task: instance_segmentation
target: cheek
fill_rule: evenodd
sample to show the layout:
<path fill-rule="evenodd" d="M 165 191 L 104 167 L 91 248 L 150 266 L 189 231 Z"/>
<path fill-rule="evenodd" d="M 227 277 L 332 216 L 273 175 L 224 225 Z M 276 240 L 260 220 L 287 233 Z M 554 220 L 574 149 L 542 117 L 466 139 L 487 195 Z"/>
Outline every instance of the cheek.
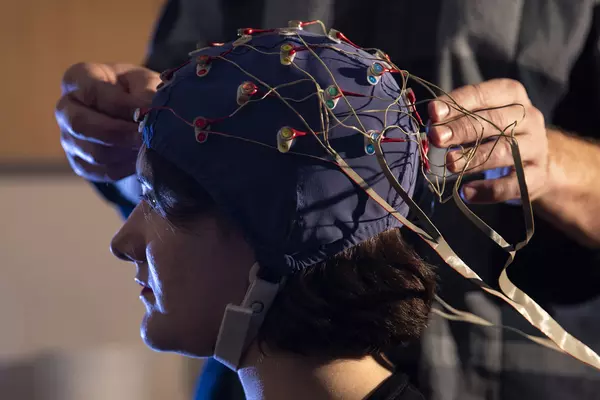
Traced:
<path fill-rule="evenodd" d="M 183 318 L 221 317 L 225 307 L 229 303 L 239 304 L 242 300 L 248 285 L 248 274 L 253 261 L 252 253 L 246 244 L 237 240 L 231 240 L 219 234 L 198 236 L 184 235 L 180 233 L 165 233 L 161 240 L 156 240 L 147 247 L 148 258 L 153 289 L 157 298 L 157 305 L 163 313 L 178 314 Z"/>
<path fill-rule="evenodd" d="M 202 310 L 211 314 L 218 313 L 219 318 L 222 317 L 226 305 L 230 303 L 239 304 L 243 299 L 248 283 L 248 273 L 253 261 L 251 257 L 240 257 L 245 253 L 238 243 L 232 243 L 226 240 L 219 240 L 219 236 L 216 235 L 210 239 L 201 241 L 194 241 L 193 252 L 187 252 L 188 258 L 182 260 L 183 251 L 178 255 L 182 272 L 182 279 L 185 279 L 186 296 L 190 299 Z"/>
<path fill-rule="evenodd" d="M 209 220 L 203 222 L 199 231 L 194 235 L 187 234 L 178 229 L 174 231 L 157 227 L 156 234 L 147 244 L 146 252 L 149 268 L 149 281 L 155 294 L 155 303 L 147 315 L 147 341 L 161 342 L 163 348 L 177 348 L 201 356 L 210 355 L 216 340 L 225 308 L 229 303 L 240 304 L 248 286 L 248 274 L 254 262 L 253 252 L 239 234 L 223 234 L 219 229 L 219 225 Z"/>
<path fill-rule="evenodd" d="M 188 308 L 187 304 L 193 304 L 195 300 L 191 295 L 205 292 L 201 287 L 202 277 L 198 270 L 198 257 L 190 246 L 184 246 L 180 239 L 171 240 L 167 235 L 160 240 L 152 241 L 147 247 L 147 257 L 149 269 L 149 280 L 156 299 L 158 309 L 165 314 L 171 314 L 183 311 Z"/>

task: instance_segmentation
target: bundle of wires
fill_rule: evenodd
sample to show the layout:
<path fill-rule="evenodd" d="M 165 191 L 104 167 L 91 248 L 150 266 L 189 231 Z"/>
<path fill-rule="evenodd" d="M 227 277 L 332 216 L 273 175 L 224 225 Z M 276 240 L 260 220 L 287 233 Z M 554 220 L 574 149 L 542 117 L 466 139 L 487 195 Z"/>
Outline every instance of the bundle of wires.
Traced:
<path fill-rule="evenodd" d="M 239 29 L 238 40 L 192 51 L 188 63 L 160 75 L 163 81 L 151 108 L 139 110 L 136 114 L 146 144 L 195 178 L 230 217 L 238 223 L 256 252 L 260 278 L 277 284 L 288 275 L 308 267 L 390 228 L 404 226 L 414 231 L 434 249 L 449 266 L 490 294 L 508 303 L 548 338 L 524 335 L 542 345 L 567 353 L 588 364 L 600 369 L 600 358 L 590 349 L 569 334 L 537 304 L 510 281 L 505 271 L 519 249 L 526 245 L 533 233 L 533 216 L 515 133 L 519 120 L 503 128 L 481 116 L 486 110 L 469 112 L 439 88 L 396 66 L 382 49 L 362 49 L 336 30 L 327 31 L 320 21 L 291 21 L 288 27 L 276 29 Z M 473 167 L 474 154 L 484 138 L 484 126 L 496 128 L 495 143 L 508 140 L 514 157 L 526 229 L 523 242 L 511 244 L 473 213 L 461 199 L 459 189 L 463 177 Z M 441 233 L 412 199 L 418 173 L 422 174 L 440 201 L 454 200 L 466 217 L 465 223 L 471 222 L 506 252 L 507 260 L 499 280 L 500 292 L 487 285 L 449 246 Z M 470 122 L 479 139 L 464 153 L 464 166 L 454 183 L 451 198 L 442 198 L 448 181 L 445 165 L 433 165 L 428 158 L 429 143 L 423 121 L 416 110 L 417 102 L 409 84 L 421 85 L 433 96 L 428 101 L 444 93 L 447 105 Z M 444 309 L 434 311 L 447 318 L 485 325 L 493 325 L 478 316 L 458 310 L 438 298 Z M 309 25 L 321 26 L 322 33 L 306 32 Z M 417 224 L 406 219 L 409 210 L 417 216 Z M 515 103 L 506 107 L 523 107 Z"/>

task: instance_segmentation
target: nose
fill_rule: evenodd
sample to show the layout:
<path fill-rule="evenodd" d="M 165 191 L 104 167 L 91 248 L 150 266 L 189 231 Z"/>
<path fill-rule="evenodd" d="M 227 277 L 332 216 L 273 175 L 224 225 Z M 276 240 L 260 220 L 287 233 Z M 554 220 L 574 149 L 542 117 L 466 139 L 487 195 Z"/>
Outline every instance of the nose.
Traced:
<path fill-rule="evenodd" d="M 144 262 L 145 258 L 145 245 L 143 224 L 145 220 L 144 218 L 138 218 L 140 213 L 140 205 L 138 205 L 112 239 L 110 245 L 110 250 L 113 255 L 121 260 L 131 262 Z"/>

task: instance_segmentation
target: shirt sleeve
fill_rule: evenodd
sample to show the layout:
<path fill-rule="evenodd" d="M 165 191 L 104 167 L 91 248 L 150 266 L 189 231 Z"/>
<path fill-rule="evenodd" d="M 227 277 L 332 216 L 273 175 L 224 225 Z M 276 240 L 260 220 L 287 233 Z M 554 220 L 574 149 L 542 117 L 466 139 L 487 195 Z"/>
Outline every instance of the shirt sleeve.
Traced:
<path fill-rule="evenodd" d="M 573 300 L 568 302 L 578 302 L 598 295 L 598 288 L 594 283 L 600 276 L 600 250 L 588 248 L 577 244 L 547 223 L 538 219 L 536 223 L 536 232 L 534 236 L 538 247 L 524 248 L 516 258 L 532 261 L 528 264 L 535 266 L 529 269 L 539 272 L 528 274 L 525 268 L 514 268 L 511 276 L 523 275 L 524 286 L 531 287 L 530 294 L 537 295 L 541 298 L 545 296 L 555 299 L 562 296 Z M 591 21 L 587 39 L 570 72 L 568 89 L 554 111 L 552 119 L 547 122 L 561 129 L 596 141 L 600 139 L 600 72 L 600 2 L 596 1 L 593 7 Z M 543 268 L 534 264 L 544 252 L 539 243 L 544 243 L 546 249 L 561 249 L 554 256 L 554 264 L 569 265 L 578 270 L 565 278 L 564 274 L 554 273 L 557 279 L 552 284 L 564 288 L 552 293 L 551 285 L 539 286 L 540 278 Z M 591 164 L 588 168 L 599 168 Z"/>
<path fill-rule="evenodd" d="M 233 12 L 232 3 L 238 3 L 242 0 L 169 0 L 165 5 L 155 27 L 147 53 L 145 64 L 148 68 L 158 72 L 181 65 L 188 59 L 188 53 L 196 49 L 198 44 L 205 46 L 211 41 L 219 41 L 231 36 L 223 33 L 227 27 L 225 22 L 229 21 L 224 12 L 228 10 Z"/>
<path fill-rule="evenodd" d="M 181 4 L 179 0 L 168 0 L 164 6 L 160 16 L 156 22 L 154 31 L 147 49 L 146 59 L 144 65 L 148 68 L 157 72 L 161 72 L 171 67 L 181 64 L 187 57 L 187 53 L 192 44 L 187 41 L 178 40 L 176 27 L 179 20 L 180 20 Z"/>
<path fill-rule="evenodd" d="M 562 129 L 573 132 L 591 138 L 600 139 L 600 101 L 600 2 L 596 1 L 593 8 L 591 24 L 588 36 L 581 53 L 572 68 L 569 79 L 569 88 L 555 109 L 551 123 Z"/>

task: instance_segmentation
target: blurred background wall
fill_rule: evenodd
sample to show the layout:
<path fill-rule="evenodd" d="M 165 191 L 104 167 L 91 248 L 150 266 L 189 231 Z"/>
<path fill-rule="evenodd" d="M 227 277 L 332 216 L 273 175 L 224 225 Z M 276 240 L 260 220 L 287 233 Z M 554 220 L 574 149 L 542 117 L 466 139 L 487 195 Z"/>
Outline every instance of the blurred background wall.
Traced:
<path fill-rule="evenodd" d="M 147 41 L 162 4 L 161 0 L 23 0 L 4 2 L 0 16 L 1 76 L 3 80 L 0 98 L 0 206 L 0 400 L 189 399 L 199 363 L 174 355 L 154 353 L 143 346 L 139 337 L 139 323 L 144 310 L 138 299 L 139 287 L 134 283 L 135 267 L 115 260 L 108 251 L 108 242 L 122 222 L 116 212 L 99 198 L 88 184 L 70 172 L 59 143 L 59 132 L 54 119 L 54 106 L 60 95 L 60 81 L 65 68 L 78 61 L 122 62 L 140 63 L 143 59 Z"/>

